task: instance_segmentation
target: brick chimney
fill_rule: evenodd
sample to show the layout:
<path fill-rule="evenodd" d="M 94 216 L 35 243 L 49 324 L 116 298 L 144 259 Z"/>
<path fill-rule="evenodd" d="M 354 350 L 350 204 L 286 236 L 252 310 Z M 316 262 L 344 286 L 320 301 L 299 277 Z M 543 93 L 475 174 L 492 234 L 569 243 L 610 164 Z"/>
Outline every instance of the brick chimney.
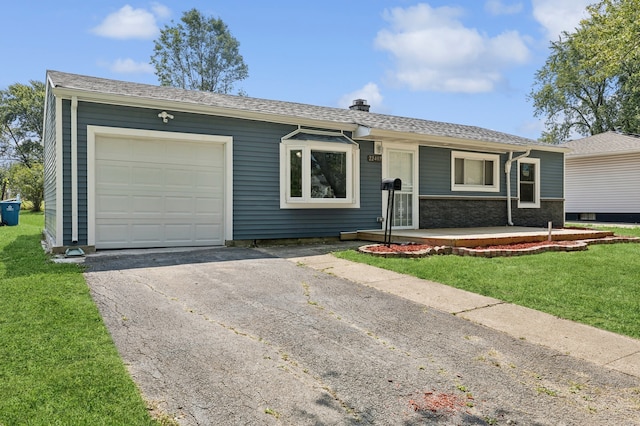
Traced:
<path fill-rule="evenodd" d="M 349 109 L 354 110 L 360 111 L 369 112 L 370 108 L 370 105 L 368 105 L 366 100 L 364 99 L 355 99 Z"/>

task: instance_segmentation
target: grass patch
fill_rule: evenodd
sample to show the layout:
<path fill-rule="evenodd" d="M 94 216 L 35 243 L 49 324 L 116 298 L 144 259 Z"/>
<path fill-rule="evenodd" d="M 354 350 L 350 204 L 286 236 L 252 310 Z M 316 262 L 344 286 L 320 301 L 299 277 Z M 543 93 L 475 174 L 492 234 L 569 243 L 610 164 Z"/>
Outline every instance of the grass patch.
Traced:
<path fill-rule="evenodd" d="M 40 246 L 40 234 L 44 223 L 42 214 L 22 211 L 19 226 L 0 228 L 0 425 L 108 424 L 151 425 L 159 423 L 151 419 L 145 404 L 122 362 L 92 299 L 79 266 L 70 264 L 55 264 L 50 262 Z"/>
<path fill-rule="evenodd" d="M 337 257 L 367 264 L 433 281 L 541 311 L 560 317 L 640 339 L 640 261 L 640 243 L 593 245 L 586 251 L 574 252 L 550 252 L 527 256 L 487 258 L 452 256 L 434 256 L 416 259 L 404 258 L 385 258 L 362 254 L 352 250 L 335 253 Z M 605 227 L 621 236 L 640 236 L 640 228 L 621 228 Z"/>

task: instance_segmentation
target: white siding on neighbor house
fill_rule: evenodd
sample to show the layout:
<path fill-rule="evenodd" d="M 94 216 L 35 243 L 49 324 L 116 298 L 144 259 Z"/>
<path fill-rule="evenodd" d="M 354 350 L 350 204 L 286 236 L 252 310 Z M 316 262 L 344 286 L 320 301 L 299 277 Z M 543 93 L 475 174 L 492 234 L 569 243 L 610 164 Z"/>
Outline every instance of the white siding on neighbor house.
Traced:
<path fill-rule="evenodd" d="M 565 192 L 565 211 L 569 213 L 640 213 L 640 193 L 638 185 L 640 181 L 640 153 L 632 154 L 566 159 Z"/>

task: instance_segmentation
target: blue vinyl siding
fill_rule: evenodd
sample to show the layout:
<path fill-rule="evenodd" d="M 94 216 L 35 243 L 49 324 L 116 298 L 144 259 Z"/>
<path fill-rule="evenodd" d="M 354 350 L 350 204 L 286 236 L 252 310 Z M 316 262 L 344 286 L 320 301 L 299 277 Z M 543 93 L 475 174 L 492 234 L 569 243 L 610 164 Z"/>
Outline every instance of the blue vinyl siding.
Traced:
<path fill-rule="evenodd" d="M 541 183 L 540 194 L 541 198 L 564 198 L 564 155 L 561 153 L 557 153 L 541 151 L 532 151 L 531 157 L 540 158 L 541 176 Z"/>
<path fill-rule="evenodd" d="M 540 199 L 562 199 L 564 196 L 564 153 L 559 153 L 533 150 L 527 158 L 535 158 L 540 159 Z M 518 175 L 517 162 L 514 162 L 511 174 L 512 196 L 518 197 Z M 515 158 L 522 153 L 514 153 Z"/>
<path fill-rule="evenodd" d="M 45 229 L 50 236 L 55 239 L 57 230 L 56 221 L 57 216 L 56 193 L 56 128 L 55 124 L 56 112 L 56 99 L 48 89 L 46 95 L 47 108 L 45 115 L 46 119 L 45 128 L 45 133 L 43 134 L 44 154 L 44 183 Z"/>
<path fill-rule="evenodd" d="M 280 209 L 279 194 L 280 183 L 279 168 L 279 147 L 281 138 L 297 128 L 296 126 L 169 111 L 175 118 L 164 124 L 157 116 L 161 110 L 82 102 L 78 103 L 78 206 L 79 244 L 87 244 L 87 126 L 92 125 L 162 131 L 233 136 L 233 184 L 234 240 L 241 240 L 320 237 L 337 237 L 340 232 L 381 227 L 376 221 L 382 210 L 379 186 L 381 177 L 381 164 L 367 162 L 367 154 L 373 154 L 373 142 L 360 142 L 361 196 L 361 209 Z M 64 245 L 71 243 L 71 187 L 70 101 L 63 101 L 64 165 Z"/>
<path fill-rule="evenodd" d="M 360 153 L 360 209 L 280 209 L 279 149 L 281 138 L 298 127 L 292 125 L 228 118 L 199 114 L 169 111 L 175 118 L 164 124 L 157 116 L 161 109 L 141 108 L 85 102 L 78 102 L 78 224 L 79 244 L 87 244 L 87 204 L 88 198 L 87 177 L 87 143 L 87 125 L 175 132 L 231 136 L 233 140 L 233 201 L 234 240 L 249 240 L 338 236 L 340 232 L 382 228 L 375 218 L 382 215 L 381 163 L 367 161 L 367 156 L 374 153 L 373 141 L 359 141 Z M 56 197 L 63 197 L 63 245 L 71 245 L 71 163 L 70 100 L 62 101 L 63 194 L 55 194 L 55 102 L 52 96 L 48 102 L 45 142 L 47 191 L 47 203 L 54 209 Z M 451 191 L 451 149 L 421 146 L 419 150 L 420 173 L 419 178 L 420 196 L 487 197 L 506 197 L 506 177 L 503 167 L 508 155 L 501 153 L 499 170 L 500 192 L 471 192 Z M 533 151 L 530 157 L 541 158 L 541 198 L 563 198 L 563 153 Z M 51 235 L 55 235 L 55 216 L 62 213 L 47 209 L 46 226 Z M 517 169 L 512 170 L 512 196 L 517 196 Z"/>
<path fill-rule="evenodd" d="M 504 164 L 507 158 L 506 155 L 500 155 L 498 178 L 500 181 L 500 192 L 455 191 L 451 191 L 451 155 L 452 149 L 422 146 L 421 145 L 419 154 L 420 160 L 420 195 L 429 196 L 483 197 L 487 197 L 506 196 L 506 176 L 504 172 Z"/>
<path fill-rule="evenodd" d="M 451 149 L 421 146 L 419 155 L 420 159 L 420 195 L 433 196 L 480 197 L 506 197 L 506 183 L 505 164 L 508 158 L 508 154 L 501 154 L 499 168 L 500 192 L 451 191 Z M 563 154 L 543 151 L 531 151 L 529 158 L 539 158 L 541 170 L 541 198 L 563 198 L 563 183 L 564 169 Z M 517 163 L 514 162 L 511 172 L 511 190 L 512 196 L 517 196 Z M 524 152 L 516 152 L 512 154 L 514 158 Z"/>
<path fill-rule="evenodd" d="M 381 163 L 367 163 L 367 154 L 373 154 L 373 142 L 360 142 L 361 209 L 279 209 L 279 167 L 277 159 L 266 172 L 269 178 L 261 182 L 251 169 L 244 169 L 248 166 L 240 161 L 235 161 L 236 165 L 234 176 L 241 176 L 240 179 L 248 179 L 247 184 L 240 185 L 234 181 L 235 187 L 242 187 L 234 191 L 234 207 L 236 212 L 234 227 L 234 238 L 239 240 L 250 239 L 297 238 L 301 236 L 318 237 L 337 236 L 341 232 L 363 229 L 377 229 L 381 227 L 375 219 L 381 215 L 381 193 L 379 188 L 381 179 Z M 265 193 L 255 194 L 256 189 Z"/>

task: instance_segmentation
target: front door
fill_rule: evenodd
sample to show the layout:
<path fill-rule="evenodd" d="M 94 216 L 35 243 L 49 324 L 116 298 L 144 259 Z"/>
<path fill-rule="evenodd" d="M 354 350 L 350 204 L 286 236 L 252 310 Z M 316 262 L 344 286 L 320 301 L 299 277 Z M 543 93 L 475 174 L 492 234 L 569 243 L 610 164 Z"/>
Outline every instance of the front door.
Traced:
<path fill-rule="evenodd" d="M 402 181 L 402 189 L 395 192 L 392 227 L 399 229 L 414 229 L 416 224 L 417 207 L 415 198 L 416 188 L 416 150 L 385 147 L 383 158 L 385 158 L 384 178 L 400 178 Z M 385 212 L 387 211 L 388 196 L 385 192 L 384 196 Z"/>

